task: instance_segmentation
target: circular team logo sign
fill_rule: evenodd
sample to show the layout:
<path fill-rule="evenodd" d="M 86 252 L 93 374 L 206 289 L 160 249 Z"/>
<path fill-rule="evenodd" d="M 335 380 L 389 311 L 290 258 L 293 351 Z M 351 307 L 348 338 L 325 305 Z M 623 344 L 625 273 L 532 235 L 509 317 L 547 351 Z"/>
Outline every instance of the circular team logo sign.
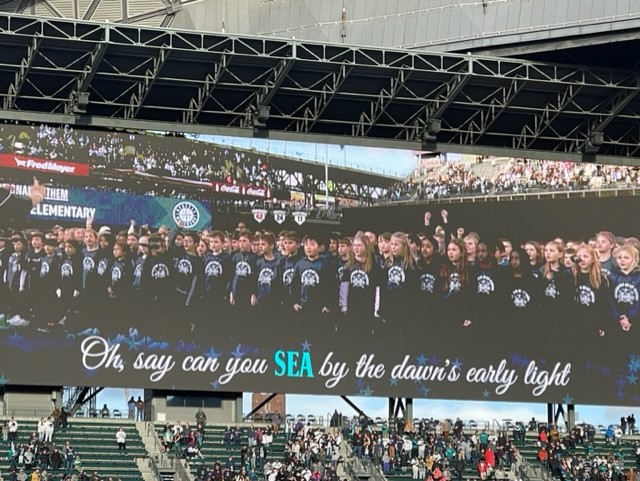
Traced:
<path fill-rule="evenodd" d="M 183 228 L 189 229 L 195 227 L 198 223 L 200 215 L 196 206 L 190 202 L 183 201 L 176 205 L 173 210 L 173 218 L 175 223 Z"/>

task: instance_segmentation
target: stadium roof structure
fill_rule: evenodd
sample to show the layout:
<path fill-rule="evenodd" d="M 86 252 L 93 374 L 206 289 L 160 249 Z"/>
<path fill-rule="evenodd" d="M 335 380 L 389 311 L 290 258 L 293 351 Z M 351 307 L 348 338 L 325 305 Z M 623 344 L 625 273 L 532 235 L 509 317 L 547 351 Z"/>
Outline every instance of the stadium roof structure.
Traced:
<path fill-rule="evenodd" d="M 222 34 L 175 31 L 134 26 L 0 15 L 0 118 L 23 121 L 69 124 L 99 127 L 268 137 L 278 139 L 431 150 L 477 154 L 518 156 L 556 160 L 593 161 L 631 165 L 640 161 L 640 75 L 639 71 L 580 67 L 512 59 L 386 49 L 269 38 L 229 36 Z"/>

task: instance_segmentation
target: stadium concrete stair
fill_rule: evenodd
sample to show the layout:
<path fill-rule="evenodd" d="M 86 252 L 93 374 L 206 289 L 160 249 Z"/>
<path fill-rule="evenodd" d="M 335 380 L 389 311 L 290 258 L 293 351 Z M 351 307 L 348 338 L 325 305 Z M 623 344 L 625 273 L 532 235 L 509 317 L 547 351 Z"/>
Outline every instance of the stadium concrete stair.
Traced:
<path fill-rule="evenodd" d="M 132 421 L 112 419 L 69 418 L 69 425 L 67 429 L 55 429 L 52 441 L 56 446 L 62 449 L 67 441 L 71 443 L 76 454 L 80 456 L 84 470 L 91 475 L 95 471 L 103 478 L 112 478 L 124 481 L 151 481 L 148 477 L 143 476 L 137 464 L 137 458 L 148 459 L 149 455 L 143 443 L 137 428 Z M 27 444 L 32 433 L 36 432 L 39 418 L 16 418 L 19 424 L 17 444 Z M 126 444 L 127 448 L 126 453 L 119 452 L 115 439 L 115 434 L 118 427 L 123 427 L 127 434 Z M 10 463 L 5 454 L 0 461 L 0 470 L 4 473 L 8 472 Z M 0 452 L 7 453 L 10 447 L 11 442 L 2 440 L 0 444 Z M 48 470 L 57 477 L 64 473 L 64 466 L 61 470 L 56 471 Z M 0 417 L 0 422 L 4 423 L 9 417 Z M 31 474 L 30 470 L 26 470 L 27 474 Z"/>
<path fill-rule="evenodd" d="M 187 464 L 188 470 L 194 480 L 198 467 L 202 464 L 209 466 L 213 466 L 215 462 L 219 462 L 223 467 L 228 459 L 231 455 L 236 463 L 236 468 L 240 470 L 240 449 L 249 442 L 245 432 L 251 424 L 243 424 L 239 425 L 243 431 L 240 444 L 228 446 L 224 445 L 224 432 L 227 425 L 206 424 L 205 437 L 203 445 L 201 449 L 204 459 L 194 459 Z M 268 452 L 267 459 L 269 461 L 279 460 L 284 463 L 285 457 L 285 449 L 286 443 L 284 433 L 280 432 L 279 434 L 274 436 L 274 440 Z M 162 432 L 164 425 L 156 424 L 156 429 L 159 439 L 162 439 Z M 258 423 L 253 423 L 256 428 L 260 427 L 264 429 L 267 425 L 262 425 Z M 258 474 L 263 472 L 257 469 Z"/>

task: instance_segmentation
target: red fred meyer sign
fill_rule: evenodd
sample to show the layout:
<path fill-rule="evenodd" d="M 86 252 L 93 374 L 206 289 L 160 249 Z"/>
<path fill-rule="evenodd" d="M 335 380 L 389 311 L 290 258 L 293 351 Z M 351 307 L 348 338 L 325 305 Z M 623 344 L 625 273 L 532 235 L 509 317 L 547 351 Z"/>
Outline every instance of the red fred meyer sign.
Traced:
<path fill-rule="evenodd" d="M 0 154 L 0 167 L 28 170 L 36 172 L 54 173 L 78 176 L 89 176 L 89 165 L 70 162 L 63 160 L 42 159 L 14 154 Z"/>
<path fill-rule="evenodd" d="M 265 198 L 270 198 L 270 189 L 265 187 L 241 184 L 231 184 L 220 182 L 213 182 L 213 187 L 215 192 L 237 195 Z"/>

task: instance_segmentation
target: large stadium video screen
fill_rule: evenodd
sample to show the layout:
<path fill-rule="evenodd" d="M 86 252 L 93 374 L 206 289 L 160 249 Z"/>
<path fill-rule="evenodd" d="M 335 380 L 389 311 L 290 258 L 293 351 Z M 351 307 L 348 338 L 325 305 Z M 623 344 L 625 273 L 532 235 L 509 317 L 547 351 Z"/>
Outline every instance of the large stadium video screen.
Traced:
<path fill-rule="evenodd" d="M 293 211 L 270 212 L 264 204 L 232 232 L 218 231 L 216 207 L 193 222 L 193 210 L 182 205 L 174 218 L 175 206 L 190 200 L 161 198 L 104 186 L 78 190 L 77 177 L 91 178 L 94 169 L 124 169 L 145 163 L 158 139 L 137 134 L 135 151 L 123 145 L 108 155 L 110 134 L 90 131 L 70 134 L 68 128 L 30 127 L 18 133 L 3 131 L 0 177 L 15 194 L 28 194 L 29 186 L 13 179 L 25 169 L 42 176 L 43 169 L 74 177 L 74 187 L 48 186 L 44 201 L 21 222 L 0 227 L 0 379 L 4 384 L 87 385 L 236 392 L 240 391 L 621 405 L 636 404 L 640 398 L 638 333 L 640 329 L 639 227 L 632 214 L 640 209 L 636 172 L 615 168 L 507 160 L 491 169 L 446 159 L 420 168 L 403 187 L 404 202 L 369 201 L 366 206 L 343 209 L 338 221 L 313 224 L 303 216 L 283 229 L 276 216 L 294 216 Z M 215 189 L 216 182 L 233 185 L 233 179 L 204 175 L 207 165 L 188 164 L 188 171 L 199 171 L 197 181 L 211 184 L 211 202 L 226 193 Z M 85 204 L 78 218 L 67 217 L 69 197 Z M 190 140 L 172 141 L 177 154 L 195 151 Z M 176 176 L 164 156 L 156 179 Z M 127 205 L 137 206 L 138 222 L 131 228 Z M 50 145 L 75 139 L 66 152 Z M 201 199 L 194 204 L 201 212 L 211 205 Z M 96 217 L 88 228 L 82 218 L 86 213 Z M 47 148 L 38 148 L 38 134 L 46 139 Z M 78 143 L 94 152 L 84 157 Z"/>

